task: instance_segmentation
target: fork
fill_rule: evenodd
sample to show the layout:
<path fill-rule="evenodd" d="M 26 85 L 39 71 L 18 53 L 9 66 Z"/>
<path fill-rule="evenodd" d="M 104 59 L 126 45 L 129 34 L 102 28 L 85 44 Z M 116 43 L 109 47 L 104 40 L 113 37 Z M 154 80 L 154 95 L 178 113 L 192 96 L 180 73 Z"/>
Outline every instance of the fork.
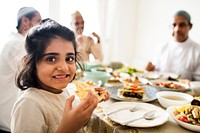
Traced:
<path fill-rule="evenodd" d="M 132 108 L 122 108 L 112 111 L 108 113 L 107 114 L 107 115 L 111 115 L 117 112 L 124 110 L 129 110 L 130 112 L 134 112 L 139 110 L 139 106 L 135 106 Z"/>

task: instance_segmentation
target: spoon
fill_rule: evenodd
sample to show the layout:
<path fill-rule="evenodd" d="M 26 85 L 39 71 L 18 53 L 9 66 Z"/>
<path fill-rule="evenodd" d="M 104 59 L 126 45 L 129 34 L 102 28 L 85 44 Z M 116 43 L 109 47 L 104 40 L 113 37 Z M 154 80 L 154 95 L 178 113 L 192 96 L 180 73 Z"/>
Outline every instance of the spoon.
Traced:
<path fill-rule="evenodd" d="M 146 112 L 143 116 L 136 119 L 133 119 L 122 123 L 122 125 L 128 125 L 130 123 L 140 119 L 144 119 L 143 118 L 147 120 L 151 120 L 155 118 L 157 112 L 154 110 Z"/>

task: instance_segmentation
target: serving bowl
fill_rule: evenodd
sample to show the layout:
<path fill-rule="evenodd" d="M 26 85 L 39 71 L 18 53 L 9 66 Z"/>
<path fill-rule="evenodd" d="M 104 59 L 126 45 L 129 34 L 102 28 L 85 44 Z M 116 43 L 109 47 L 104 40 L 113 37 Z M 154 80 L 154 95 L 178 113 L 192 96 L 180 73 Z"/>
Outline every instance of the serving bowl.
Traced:
<path fill-rule="evenodd" d="M 102 86 L 103 85 L 109 80 L 109 79 L 111 75 L 109 73 L 105 72 L 96 71 L 94 72 L 86 71 L 85 70 L 84 75 L 85 80 L 93 81 L 94 83 L 99 84 L 100 81 Z"/>
<path fill-rule="evenodd" d="M 156 96 L 158 100 L 162 107 L 163 106 L 165 108 L 167 108 L 171 106 L 176 106 L 181 105 L 190 104 L 193 99 L 193 96 L 190 95 L 182 92 L 165 91 L 164 91 L 159 91 L 161 92 L 157 92 L 156 95 Z"/>
<path fill-rule="evenodd" d="M 102 66 L 101 62 L 96 61 L 94 62 L 86 62 L 83 64 L 84 68 L 84 70 L 89 71 L 94 68 L 101 67 L 102 67 Z"/>

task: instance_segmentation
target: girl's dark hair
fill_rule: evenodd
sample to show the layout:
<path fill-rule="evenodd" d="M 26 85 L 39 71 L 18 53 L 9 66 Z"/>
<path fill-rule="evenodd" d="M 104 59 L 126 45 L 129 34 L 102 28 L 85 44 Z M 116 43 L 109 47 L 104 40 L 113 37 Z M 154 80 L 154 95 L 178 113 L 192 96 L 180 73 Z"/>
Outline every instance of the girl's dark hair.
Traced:
<path fill-rule="evenodd" d="M 26 38 L 25 43 L 25 47 L 27 54 L 26 56 L 27 60 L 23 66 L 22 70 L 19 73 L 16 78 L 16 84 L 21 90 L 25 90 L 29 88 L 30 87 L 39 87 L 38 78 L 36 72 L 36 63 L 41 59 L 43 55 L 45 50 L 49 44 L 51 40 L 57 38 L 61 38 L 66 40 L 72 42 L 74 48 L 75 54 L 75 60 L 77 65 L 81 68 L 83 67 L 81 65 L 77 59 L 78 53 L 74 34 L 71 30 L 66 27 L 61 25 L 55 21 L 51 19 L 48 18 L 41 21 L 39 25 L 32 28 L 29 32 Z"/>

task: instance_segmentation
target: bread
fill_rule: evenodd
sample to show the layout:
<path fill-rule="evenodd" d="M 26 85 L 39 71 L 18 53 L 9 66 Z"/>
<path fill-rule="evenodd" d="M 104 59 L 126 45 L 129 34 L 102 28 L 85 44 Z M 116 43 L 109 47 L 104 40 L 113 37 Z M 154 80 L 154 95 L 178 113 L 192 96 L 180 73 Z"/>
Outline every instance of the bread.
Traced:
<path fill-rule="evenodd" d="M 94 87 L 94 85 L 90 82 L 85 82 L 75 81 L 75 80 L 71 83 L 74 83 L 76 85 L 76 89 L 75 94 L 79 97 L 81 101 L 86 99 L 86 98 L 88 94 L 88 90 L 91 90 L 97 97 L 99 102 L 100 101 L 101 101 L 105 99 L 105 95 L 108 93 L 106 91 L 99 87 L 97 88 L 98 87 Z"/>

